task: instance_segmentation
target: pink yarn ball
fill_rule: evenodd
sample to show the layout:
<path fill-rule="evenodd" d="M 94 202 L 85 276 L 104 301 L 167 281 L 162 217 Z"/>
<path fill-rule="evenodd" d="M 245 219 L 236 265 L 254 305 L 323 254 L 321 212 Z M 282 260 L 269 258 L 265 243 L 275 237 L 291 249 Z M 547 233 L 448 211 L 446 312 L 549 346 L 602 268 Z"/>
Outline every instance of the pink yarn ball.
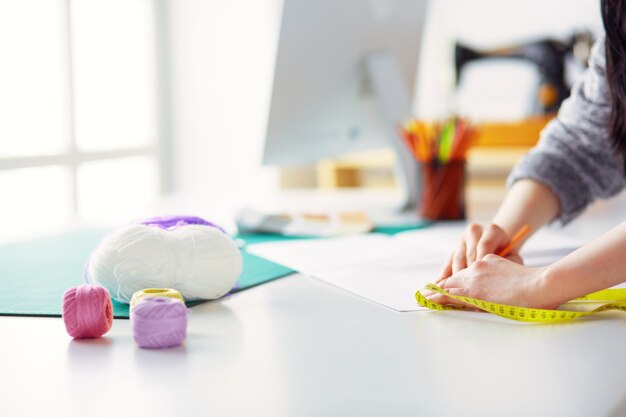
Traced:
<path fill-rule="evenodd" d="M 113 318 L 113 311 L 111 299 L 107 290 L 103 287 L 99 285 L 84 284 L 79 286 L 68 289 L 65 293 L 63 299 L 62 315 L 68 334 L 75 338 L 96 338 L 100 337 L 109 331 L 112 326 Z"/>
<path fill-rule="evenodd" d="M 141 299 L 135 306 L 131 312 L 130 316 L 133 332 L 133 336 L 138 345 L 142 348 L 164 348 L 178 346 L 183 342 L 186 336 L 187 324 L 187 309 L 184 303 L 177 299 L 164 297 L 150 297 Z"/>

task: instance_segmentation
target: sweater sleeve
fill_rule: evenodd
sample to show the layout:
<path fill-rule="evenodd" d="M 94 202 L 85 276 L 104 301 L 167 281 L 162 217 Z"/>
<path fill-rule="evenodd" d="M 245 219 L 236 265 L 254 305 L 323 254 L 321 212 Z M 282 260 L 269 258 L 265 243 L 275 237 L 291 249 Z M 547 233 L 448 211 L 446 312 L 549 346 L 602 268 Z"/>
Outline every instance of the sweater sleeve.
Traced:
<path fill-rule="evenodd" d="M 518 180 L 526 178 L 538 181 L 549 187 L 560 200 L 560 211 L 556 220 L 566 224 L 578 215 L 592 202 L 597 199 L 610 197 L 626 187 L 622 161 L 613 151 L 609 138 L 608 125 L 610 110 L 610 100 L 605 71 L 604 40 L 600 39 L 593 48 L 589 66 L 582 78 L 573 88 L 570 97 L 563 102 L 556 118 L 549 123 L 542 132 L 538 144 L 516 165 L 507 181 L 508 188 Z"/>

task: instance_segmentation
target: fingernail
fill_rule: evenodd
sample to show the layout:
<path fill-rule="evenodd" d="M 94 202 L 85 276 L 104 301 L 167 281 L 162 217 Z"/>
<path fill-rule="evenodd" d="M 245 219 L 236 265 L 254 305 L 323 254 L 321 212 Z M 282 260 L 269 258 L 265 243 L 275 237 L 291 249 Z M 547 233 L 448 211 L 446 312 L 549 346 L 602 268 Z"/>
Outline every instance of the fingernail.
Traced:
<path fill-rule="evenodd" d="M 430 290 L 424 289 L 422 291 L 421 289 L 421 294 L 426 298 L 428 298 L 435 294 L 434 293 L 434 292 Z"/>

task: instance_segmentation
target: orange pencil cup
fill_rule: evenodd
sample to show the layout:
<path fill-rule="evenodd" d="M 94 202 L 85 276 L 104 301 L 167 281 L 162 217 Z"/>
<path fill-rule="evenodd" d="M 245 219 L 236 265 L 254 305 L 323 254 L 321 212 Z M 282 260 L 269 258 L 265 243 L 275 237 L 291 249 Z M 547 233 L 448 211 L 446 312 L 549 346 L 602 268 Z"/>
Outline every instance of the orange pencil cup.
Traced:
<path fill-rule="evenodd" d="M 421 217 L 427 220 L 461 220 L 465 219 L 465 160 L 452 160 L 444 164 L 439 164 L 435 162 L 426 162 L 420 164 L 422 176 L 422 192 L 418 210 Z"/>

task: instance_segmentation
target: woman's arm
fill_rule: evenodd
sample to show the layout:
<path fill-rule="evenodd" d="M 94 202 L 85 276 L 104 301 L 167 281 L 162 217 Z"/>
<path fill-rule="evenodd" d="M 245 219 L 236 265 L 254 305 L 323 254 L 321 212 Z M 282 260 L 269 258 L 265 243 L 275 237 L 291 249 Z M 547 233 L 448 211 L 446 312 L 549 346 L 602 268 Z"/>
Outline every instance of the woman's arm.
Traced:
<path fill-rule="evenodd" d="M 543 286 L 546 291 L 555 295 L 553 303 L 559 305 L 568 300 L 613 286 L 626 281 L 626 222 L 623 222 L 594 241 L 563 258 L 546 269 Z"/>
<path fill-rule="evenodd" d="M 496 215 L 492 221 L 492 223 L 500 227 L 508 236 L 512 236 L 525 225 L 529 226 L 532 233 L 551 221 L 557 216 L 560 210 L 558 197 L 545 185 L 532 179 L 521 179 L 515 183 L 508 192 Z M 486 251 L 483 255 L 494 252 L 492 251 Z M 524 240 L 531 236 L 529 234 Z"/>
<path fill-rule="evenodd" d="M 610 92 L 606 77 L 604 37 L 593 46 L 588 69 L 572 89 L 570 97 L 563 102 L 556 117 L 542 130 L 538 144 L 515 167 L 506 182 L 510 185 L 522 179 L 534 179 L 548 186 L 559 200 L 559 212 L 556 218 L 560 223 L 565 224 L 575 218 L 591 203 L 600 198 L 608 198 L 620 192 L 626 185 L 622 158 L 614 152 L 609 131 L 609 119 L 611 108 Z"/>
<path fill-rule="evenodd" d="M 471 297 L 493 302 L 517 306 L 552 309 L 570 300 L 626 281 L 626 221 L 607 233 L 548 267 L 536 268 L 525 267 L 494 255 L 489 255 L 467 268 L 448 278 L 441 281 L 439 285 L 451 294 Z M 462 304 L 441 295 L 432 293 L 427 297 L 435 302 L 447 304 Z"/>

